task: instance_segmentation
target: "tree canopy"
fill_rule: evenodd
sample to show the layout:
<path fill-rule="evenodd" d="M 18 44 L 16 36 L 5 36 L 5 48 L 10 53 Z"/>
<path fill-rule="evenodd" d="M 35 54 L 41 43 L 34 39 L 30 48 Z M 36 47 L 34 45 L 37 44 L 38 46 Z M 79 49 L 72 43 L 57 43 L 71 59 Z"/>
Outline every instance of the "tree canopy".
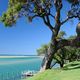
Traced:
<path fill-rule="evenodd" d="M 57 10 L 60 9 L 65 5 L 62 4 L 62 0 L 9 0 L 9 3 L 7 11 L 2 15 L 1 20 L 6 26 L 11 26 L 16 23 L 16 20 L 21 17 L 24 16 L 28 18 L 30 22 L 31 21 L 32 21 L 33 18 L 38 17 L 42 18 L 44 20 L 45 24 L 51 26 L 50 28 L 52 28 L 53 25 L 51 25 L 49 19 L 50 19 L 49 16 L 50 16 L 55 19 L 55 12 L 52 12 L 54 8 L 55 9 Z M 67 12 L 66 11 L 68 18 L 62 22 L 62 24 L 68 20 L 68 19 L 73 18 L 79 18 L 80 20 L 80 0 L 64 0 L 67 1 L 72 5 L 71 9 Z"/>

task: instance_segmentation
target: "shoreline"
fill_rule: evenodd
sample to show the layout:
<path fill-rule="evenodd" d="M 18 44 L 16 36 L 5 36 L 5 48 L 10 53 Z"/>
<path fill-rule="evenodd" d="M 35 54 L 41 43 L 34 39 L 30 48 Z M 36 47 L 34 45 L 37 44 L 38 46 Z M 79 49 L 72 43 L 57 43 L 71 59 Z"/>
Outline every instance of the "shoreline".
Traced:
<path fill-rule="evenodd" d="M 8 56 L 4 55 L 6 56 L 0 56 L 0 58 L 19 58 L 22 57 L 20 58 L 31 57 L 36 57 L 43 58 L 45 56 Z"/>

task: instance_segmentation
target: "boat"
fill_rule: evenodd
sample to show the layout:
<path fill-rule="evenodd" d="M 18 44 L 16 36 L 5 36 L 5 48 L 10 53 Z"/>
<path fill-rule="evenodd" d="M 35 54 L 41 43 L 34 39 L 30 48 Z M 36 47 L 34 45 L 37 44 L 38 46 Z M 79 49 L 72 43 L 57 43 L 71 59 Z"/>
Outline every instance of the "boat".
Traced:
<path fill-rule="evenodd" d="M 37 72 L 38 71 L 24 71 L 26 72 L 22 72 L 22 76 L 25 77 L 30 77 L 34 76 Z"/>

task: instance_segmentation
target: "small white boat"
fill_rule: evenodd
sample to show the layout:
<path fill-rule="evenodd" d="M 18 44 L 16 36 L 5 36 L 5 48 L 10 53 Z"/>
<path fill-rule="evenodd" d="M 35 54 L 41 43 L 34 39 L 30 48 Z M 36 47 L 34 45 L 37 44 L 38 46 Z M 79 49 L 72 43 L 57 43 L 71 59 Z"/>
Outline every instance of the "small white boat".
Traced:
<path fill-rule="evenodd" d="M 26 72 L 22 72 L 22 76 L 28 77 L 33 76 L 37 73 L 34 71 L 28 71 Z"/>

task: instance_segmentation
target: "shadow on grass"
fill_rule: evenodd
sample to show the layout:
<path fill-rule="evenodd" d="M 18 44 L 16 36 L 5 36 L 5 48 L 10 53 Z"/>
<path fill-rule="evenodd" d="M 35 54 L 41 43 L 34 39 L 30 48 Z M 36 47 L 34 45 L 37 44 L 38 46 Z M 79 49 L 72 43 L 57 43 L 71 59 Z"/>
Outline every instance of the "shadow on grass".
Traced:
<path fill-rule="evenodd" d="M 80 63 L 75 63 L 77 64 L 70 64 L 66 66 L 64 66 L 63 70 L 69 70 L 76 69 L 80 69 Z"/>
<path fill-rule="evenodd" d="M 71 64 L 71 66 L 76 66 L 80 64 L 77 63 L 75 64 Z"/>

